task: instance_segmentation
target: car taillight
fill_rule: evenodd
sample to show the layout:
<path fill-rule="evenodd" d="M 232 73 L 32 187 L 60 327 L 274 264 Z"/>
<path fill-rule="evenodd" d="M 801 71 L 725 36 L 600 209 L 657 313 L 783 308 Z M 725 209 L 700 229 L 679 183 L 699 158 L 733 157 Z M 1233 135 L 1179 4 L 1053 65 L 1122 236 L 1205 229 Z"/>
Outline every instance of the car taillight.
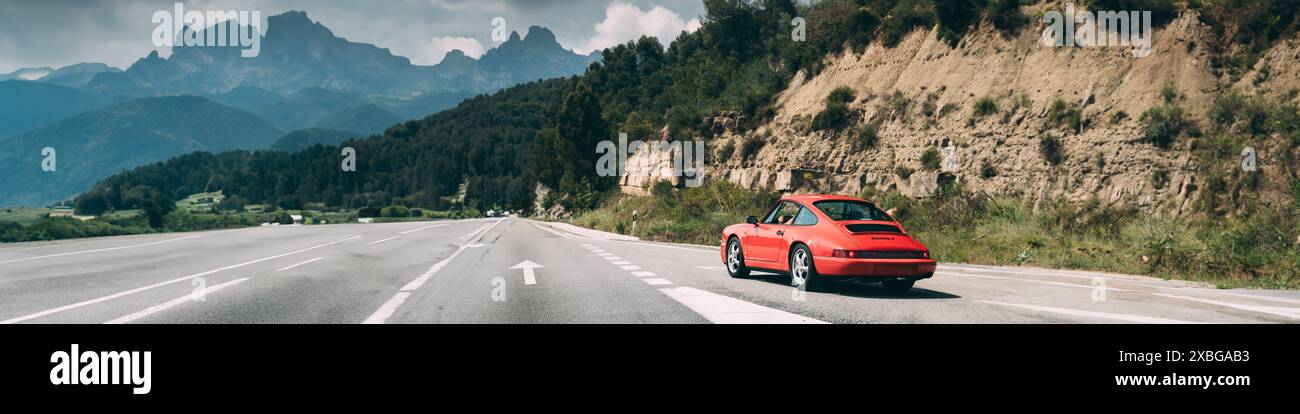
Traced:
<path fill-rule="evenodd" d="M 864 253 L 863 251 L 859 251 L 841 250 L 837 249 L 833 251 L 832 256 L 838 258 L 856 258 L 865 257 Z"/>

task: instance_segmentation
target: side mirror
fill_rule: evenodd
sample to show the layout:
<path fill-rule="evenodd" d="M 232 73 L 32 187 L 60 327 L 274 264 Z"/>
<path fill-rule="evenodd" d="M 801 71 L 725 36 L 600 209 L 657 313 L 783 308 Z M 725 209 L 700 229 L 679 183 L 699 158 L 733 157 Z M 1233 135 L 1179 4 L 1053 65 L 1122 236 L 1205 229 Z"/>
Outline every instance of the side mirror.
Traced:
<path fill-rule="evenodd" d="M 757 225 L 758 221 L 757 217 L 751 215 L 746 217 L 746 223 L 752 225 Z"/>

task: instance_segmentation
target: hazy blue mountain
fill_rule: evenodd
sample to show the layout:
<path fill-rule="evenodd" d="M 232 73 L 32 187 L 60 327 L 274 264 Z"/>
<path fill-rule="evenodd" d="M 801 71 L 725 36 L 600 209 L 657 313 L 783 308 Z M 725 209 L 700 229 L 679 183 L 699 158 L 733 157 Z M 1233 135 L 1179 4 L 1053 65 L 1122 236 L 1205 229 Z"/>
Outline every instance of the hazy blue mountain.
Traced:
<path fill-rule="evenodd" d="M 368 103 L 361 98 L 348 93 L 313 86 L 297 91 L 284 99 L 249 111 L 269 121 L 282 130 L 290 131 L 312 127 L 323 118 Z"/>
<path fill-rule="evenodd" d="M 144 97 L 153 96 L 155 92 L 141 85 L 133 79 L 121 72 L 102 72 L 94 75 L 80 90 L 87 93 L 104 97 L 111 97 L 120 100 L 126 100 Z"/>
<path fill-rule="evenodd" d="M 295 152 L 311 147 L 318 144 L 325 145 L 337 145 L 351 139 L 361 138 L 363 136 L 355 132 L 315 128 L 311 128 L 292 132 L 278 139 L 269 149 L 282 151 Z"/>
<path fill-rule="evenodd" d="M 266 121 L 249 113 L 194 96 L 143 98 L 76 115 L 35 130 L 5 140 L 6 151 L 0 152 L 0 205 L 42 205 L 68 199 L 86 190 L 99 180 L 118 172 L 194 151 L 219 151 L 266 148 L 284 133 Z M 42 151 L 46 146 L 56 149 L 57 170 L 51 173 L 42 171 Z"/>
<path fill-rule="evenodd" d="M 383 109 L 373 104 L 367 104 L 351 108 L 323 117 L 314 125 L 318 128 L 354 132 L 365 136 L 382 133 L 388 128 L 405 120 L 398 115 Z"/>
<path fill-rule="evenodd" d="M 91 81 L 96 75 L 103 73 L 118 73 L 122 72 L 121 70 L 102 63 L 79 63 L 58 69 L 39 79 L 39 82 L 55 84 L 70 87 L 80 87 L 85 85 Z"/>
<path fill-rule="evenodd" d="M 412 64 L 408 58 L 391 54 L 390 50 L 369 44 L 353 42 L 338 36 L 319 22 L 312 22 L 304 12 L 292 11 L 268 18 L 259 56 L 243 58 L 238 47 L 174 47 L 171 56 L 164 59 L 154 52 L 136 62 L 125 72 L 144 86 L 167 94 L 188 93 L 201 95 L 225 93 L 241 86 L 250 86 L 287 96 L 308 87 L 318 87 L 368 97 L 411 97 L 426 93 L 460 92 L 466 95 L 491 92 L 519 83 L 580 73 L 600 56 L 582 56 L 561 47 L 548 29 L 532 26 L 526 39 L 515 32 L 509 41 L 490 51 L 480 60 L 474 60 L 457 51 L 452 52 L 437 66 L 420 66 Z"/>
<path fill-rule="evenodd" d="M 48 67 L 42 67 L 38 68 L 21 68 L 7 74 L 0 74 L 0 81 L 15 80 L 35 81 L 53 72 L 55 70 Z"/>
<path fill-rule="evenodd" d="M 12 80 L 0 82 L 0 137 L 6 137 L 46 125 L 57 120 L 89 110 L 101 108 L 121 100 L 84 93 L 78 90 L 57 85 L 29 81 Z"/>

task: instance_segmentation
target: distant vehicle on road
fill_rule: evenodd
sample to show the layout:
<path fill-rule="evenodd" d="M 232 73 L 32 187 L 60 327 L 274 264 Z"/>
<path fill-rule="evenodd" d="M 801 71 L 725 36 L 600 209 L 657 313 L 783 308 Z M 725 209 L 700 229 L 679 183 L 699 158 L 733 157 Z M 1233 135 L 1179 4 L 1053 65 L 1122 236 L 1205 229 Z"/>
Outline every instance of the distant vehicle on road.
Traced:
<path fill-rule="evenodd" d="M 911 289 L 916 281 L 932 277 L 937 266 L 926 246 L 912 238 L 893 217 L 870 202 L 850 197 L 819 195 L 791 195 L 783 198 L 773 205 L 763 218 L 748 216 L 745 223 L 728 226 L 722 231 L 721 256 L 730 276 L 738 278 L 748 277 L 752 269 L 790 275 L 792 285 L 812 291 L 824 291 L 828 279 L 879 282 L 886 290 L 905 291 Z"/>

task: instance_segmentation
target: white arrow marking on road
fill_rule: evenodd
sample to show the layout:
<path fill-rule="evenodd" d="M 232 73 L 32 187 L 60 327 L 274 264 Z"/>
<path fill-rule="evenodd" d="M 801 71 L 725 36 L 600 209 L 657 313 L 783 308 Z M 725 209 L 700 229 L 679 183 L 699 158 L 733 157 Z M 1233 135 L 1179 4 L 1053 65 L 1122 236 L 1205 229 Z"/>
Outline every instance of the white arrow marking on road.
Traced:
<path fill-rule="evenodd" d="M 511 269 L 522 269 L 523 271 L 525 285 L 531 285 L 536 284 L 534 269 L 539 268 L 545 268 L 542 265 L 526 260 L 510 268 Z"/>

